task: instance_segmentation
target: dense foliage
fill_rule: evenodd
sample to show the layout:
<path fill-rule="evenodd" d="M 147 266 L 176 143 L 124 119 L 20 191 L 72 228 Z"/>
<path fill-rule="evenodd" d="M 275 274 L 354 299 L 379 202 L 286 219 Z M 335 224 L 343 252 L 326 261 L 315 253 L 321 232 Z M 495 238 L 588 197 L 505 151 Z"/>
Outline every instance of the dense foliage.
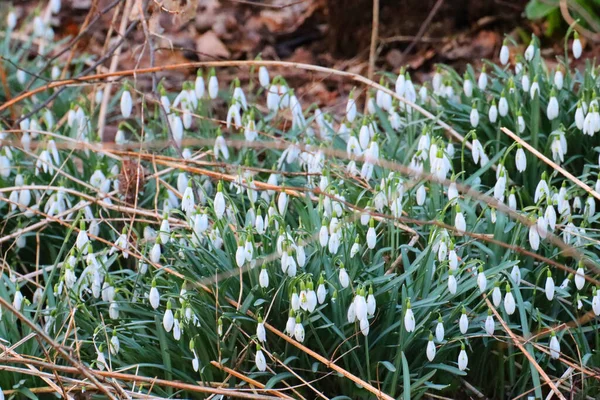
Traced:
<path fill-rule="evenodd" d="M 500 53 L 500 65 L 486 61 L 478 71 L 469 66 L 463 76 L 441 65 L 430 83 L 415 87 L 408 73 L 381 73 L 381 84 L 353 90 L 342 115 L 302 103 L 273 63 L 250 62 L 227 88 L 219 69 L 199 68 L 197 78 L 173 93 L 160 84 L 155 92 L 137 90 L 135 81 L 115 80 L 118 93 L 103 93 L 107 80 L 87 79 L 39 91 L 12 105 L 0 107 L 4 122 L 14 117 L 16 130 L 5 124 L 0 152 L 0 198 L 2 269 L 0 292 L 0 387 L 14 396 L 36 397 L 35 389 L 60 381 L 73 394 L 81 389 L 101 393 L 79 372 L 60 368 L 74 365 L 56 350 L 59 345 L 93 372 L 107 390 L 114 391 L 105 372 L 122 371 L 131 377 L 117 379 L 125 394 L 150 393 L 155 396 L 206 396 L 178 382 L 207 388 L 227 378 L 226 367 L 239 373 L 224 384 L 232 396 L 248 393 L 250 377 L 258 394 L 312 398 L 373 398 L 375 392 L 414 400 L 428 393 L 453 397 L 465 392 L 479 392 L 491 398 L 549 394 L 548 378 L 562 391 L 599 396 L 594 369 L 599 366 L 597 320 L 600 311 L 597 201 L 600 197 L 598 71 L 591 63 L 575 71 L 568 63 L 581 55 L 580 40 L 568 41 L 569 50 L 554 69 L 546 67 L 534 37 L 522 57 L 507 40 Z M 44 55 L 52 51 L 51 29 L 37 16 L 33 35 L 24 43 L 6 37 L 1 46 L 11 95 L 40 88 L 59 77 L 62 66 L 45 66 Z M 504 126 L 554 162 L 546 163 L 500 129 Z M 27 367 L 19 357 L 54 364 L 56 375 Z M 118 126 L 114 144 L 101 143 L 99 126 Z M 175 384 L 144 382 L 133 385 L 131 375 L 172 380 Z M 75 60 L 68 73 L 77 76 L 86 60 Z M 1 86 L 0 97 L 8 100 L 7 86 Z M 365 96 L 369 99 L 362 115 L 359 104 Z M 9 15 L 8 33 L 17 27 Z M 39 55 L 31 60 L 30 48 L 39 49 Z M 565 171 L 582 180 L 579 185 Z"/>

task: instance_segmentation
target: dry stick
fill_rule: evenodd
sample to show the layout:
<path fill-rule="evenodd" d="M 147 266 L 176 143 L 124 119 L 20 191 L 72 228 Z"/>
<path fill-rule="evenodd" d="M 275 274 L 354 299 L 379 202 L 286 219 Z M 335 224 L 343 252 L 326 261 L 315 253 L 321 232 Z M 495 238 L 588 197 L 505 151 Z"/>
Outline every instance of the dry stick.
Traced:
<path fill-rule="evenodd" d="M 532 153 L 538 158 L 551 167 L 555 170 L 559 172 L 568 179 L 572 181 L 589 194 L 600 200 L 600 194 L 576 177 L 545 156 L 536 149 L 530 145 L 506 127 L 502 127 L 501 129 L 503 132 Z"/>
<path fill-rule="evenodd" d="M 567 0 L 560 0 L 559 4 L 561 13 L 564 19 L 571 25 L 575 25 L 576 29 L 581 35 L 585 37 L 589 40 L 597 43 L 600 42 L 600 33 L 596 33 L 591 31 L 584 27 L 572 18 L 569 11 L 569 5 L 567 4 Z M 577 4 L 574 1 L 573 4 Z M 592 18 L 589 19 L 593 20 Z"/>
<path fill-rule="evenodd" d="M 368 73 L 367 77 L 369 80 L 373 80 L 374 69 L 376 60 L 376 51 L 378 39 L 379 23 L 379 0 L 373 0 L 372 19 L 371 41 L 370 45 L 369 56 Z M 365 111 L 367 106 L 368 101 L 365 105 Z M 369 96 L 367 92 L 367 97 Z"/>
<path fill-rule="evenodd" d="M 91 370 L 75 359 L 41 329 L 36 324 L 31 321 L 4 298 L 0 296 L 0 304 L 12 313 L 25 324 L 38 334 L 37 335 L 50 345 L 66 360 L 70 363 L 75 366 L 75 370 L 82 374 L 101 391 L 109 398 L 116 400 L 116 399 L 96 378 Z"/>
<path fill-rule="evenodd" d="M 246 382 L 251 385 L 261 389 L 265 389 L 265 385 L 232 369 L 225 366 L 213 360 L 211 363 L 214 367 L 218 368 L 231 375 Z M 269 390 L 266 392 L 281 398 L 290 399 L 294 399 L 287 395 L 276 390 Z"/>
<path fill-rule="evenodd" d="M 309 64 L 291 62 L 275 61 L 211 61 L 209 62 L 201 62 L 183 63 L 157 67 L 132 70 L 115 71 L 110 73 L 89 75 L 78 78 L 52 82 L 46 85 L 22 94 L 0 105 L 0 112 L 17 103 L 36 94 L 47 90 L 53 88 L 77 84 L 85 82 L 110 78 L 120 77 L 151 73 L 161 71 L 206 67 L 230 67 L 261 66 L 286 67 L 317 72 L 344 77 L 389 94 L 396 99 L 412 108 L 426 117 L 432 120 L 441 127 L 446 130 L 448 134 L 456 140 L 462 143 L 465 138 L 450 126 L 425 109 L 403 97 L 399 96 L 393 91 L 361 75 L 357 74 Z M 466 144 L 467 148 L 472 149 L 472 144 L 468 142 Z"/>
<path fill-rule="evenodd" d="M 279 398 L 277 397 L 240 392 L 239 390 L 229 389 L 215 388 L 172 381 L 116 372 L 108 371 L 90 370 L 95 374 L 104 378 L 111 378 L 124 381 L 141 382 L 176 388 L 178 389 L 210 394 L 219 394 L 238 398 L 264 400 L 275 400 Z M 0 364 L 12 364 L 16 363 L 19 364 L 28 363 L 45 368 L 72 374 L 81 374 L 81 371 L 76 368 L 63 366 L 36 360 L 27 360 L 16 358 L 4 358 L 0 360 Z M 4 367 L 0 366 L 0 370 Z"/>
<path fill-rule="evenodd" d="M 566 399 L 554 383 L 543 369 L 539 365 L 535 359 L 527 350 L 516 335 L 512 331 L 503 319 L 497 310 L 494 306 L 489 300 L 487 295 L 483 292 L 484 299 L 488 306 L 488 308 L 492 310 L 498 320 L 501 324 L 503 328 L 508 334 L 514 343 L 523 353 L 533 366 L 547 383 L 560 400 L 566 400 Z"/>

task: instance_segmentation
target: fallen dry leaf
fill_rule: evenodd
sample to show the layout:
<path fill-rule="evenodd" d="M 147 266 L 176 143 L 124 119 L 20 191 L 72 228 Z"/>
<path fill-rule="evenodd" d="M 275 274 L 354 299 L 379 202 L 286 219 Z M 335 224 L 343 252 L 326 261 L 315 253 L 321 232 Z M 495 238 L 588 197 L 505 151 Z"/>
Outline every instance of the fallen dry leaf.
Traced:
<path fill-rule="evenodd" d="M 198 52 L 201 60 L 213 60 L 216 58 L 223 58 L 227 59 L 230 57 L 230 53 L 227 48 L 219 38 L 213 31 L 208 31 L 199 37 L 196 41 L 196 49 Z"/>

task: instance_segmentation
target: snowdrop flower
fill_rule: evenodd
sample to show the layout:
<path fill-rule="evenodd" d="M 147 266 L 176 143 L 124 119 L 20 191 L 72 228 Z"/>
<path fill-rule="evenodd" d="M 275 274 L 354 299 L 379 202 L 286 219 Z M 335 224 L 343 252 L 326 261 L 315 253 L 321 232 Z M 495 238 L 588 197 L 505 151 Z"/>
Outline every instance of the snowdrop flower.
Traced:
<path fill-rule="evenodd" d="M 529 92 L 530 90 L 530 95 L 531 99 L 534 99 L 537 94 L 539 97 L 540 92 L 538 80 L 538 78 L 537 74 L 534 78 L 533 84 L 531 86 Z M 525 84 L 524 87 L 525 89 Z"/>
<path fill-rule="evenodd" d="M 350 253 L 350 258 L 354 258 L 354 256 L 358 253 L 360 249 L 360 245 L 357 237 L 354 243 L 351 248 Z"/>
<path fill-rule="evenodd" d="M 216 217 L 219 221 L 222 218 L 225 212 L 226 205 L 225 202 L 225 198 L 223 193 L 223 189 L 222 182 L 219 182 L 217 188 L 217 192 L 214 199 L 213 204 Z"/>
<path fill-rule="evenodd" d="M 434 360 L 436 352 L 436 347 L 433 341 L 433 336 L 430 332 L 428 343 L 426 349 L 426 355 L 427 357 L 430 362 Z"/>
<path fill-rule="evenodd" d="M 438 316 L 438 321 L 436 325 L 435 333 L 436 339 L 439 343 L 443 342 L 445 333 L 445 329 L 444 328 L 442 319 L 440 314 L 439 318 Z"/>
<path fill-rule="evenodd" d="M 407 300 L 406 306 L 406 310 L 404 318 L 404 325 L 407 332 L 412 332 L 415 330 L 416 324 L 414 314 L 411 308 L 410 301 L 411 300 Z"/>
<path fill-rule="evenodd" d="M 519 286 L 521 281 L 521 273 L 519 268 L 518 265 L 516 265 L 512 267 L 511 274 L 510 274 L 513 281 L 516 286 Z"/>
<path fill-rule="evenodd" d="M 470 114 L 470 122 L 472 127 L 475 128 L 478 126 L 479 122 L 479 113 L 475 105 L 475 103 L 473 103 L 472 108 Z"/>
<path fill-rule="evenodd" d="M 458 366 L 461 371 L 463 371 L 467 368 L 468 364 L 468 358 L 467 354 L 465 350 L 465 346 L 461 344 L 461 350 L 458 357 Z"/>
<path fill-rule="evenodd" d="M 528 62 L 531 61 L 534 56 L 535 52 L 535 39 L 533 36 L 532 39 L 530 42 L 530 43 L 526 49 L 524 56 L 525 58 Z"/>
<path fill-rule="evenodd" d="M 260 342 L 265 343 L 266 341 L 266 332 L 264 324 L 262 317 L 259 316 L 258 319 L 256 334 L 257 338 Z"/>
<path fill-rule="evenodd" d="M 465 73 L 465 77 L 463 83 L 463 91 L 466 97 L 470 98 L 473 94 L 473 84 L 469 77 L 467 73 Z"/>
<path fill-rule="evenodd" d="M 317 296 L 317 300 L 319 304 L 323 304 L 326 300 L 327 290 L 324 283 L 324 279 L 322 275 L 321 275 L 318 286 L 316 294 Z"/>
<path fill-rule="evenodd" d="M 472 153 L 473 160 L 475 164 L 479 164 L 480 160 L 481 160 L 483 167 L 483 162 L 486 157 L 485 158 L 485 153 L 482 145 L 475 134 L 473 132 Z"/>
<path fill-rule="evenodd" d="M 48 6 L 52 14 L 57 14 L 60 12 L 61 6 L 61 0 L 50 0 L 49 5 L 50 6 Z"/>
<path fill-rule="evenodd" d="M 577 106 L 575 114 L 575 123 L 577 127 L 579 130 L 583 130 L 584 126 L 584 122 L 585 118 L 584 113 L 581 102 L 580 100 L 577 104 Z"/>
<path fill-rule="evenodd" d="M 487 280 L 484 270 L 483 272 L 483 267 L 479 267 L 479 272 L 477 275 L 477 282 L 480 292 L 483 293 L 486 291 L 487 287 Z"/>
<path fill-rule="evenodd" d="M 492 300 L 495 307 L 498 308 L 500 305 L 502 301 L 502 296 L 501 291 L 499 286 L 499 282 L 496 282 L 495 286 L 492 292 Z"/>
<path fill-rule="evenodd" d="M 266 371 L 266 360 L 261 348 L 260 344 L 257 344 L 256 349 L 255 363 L 258 370 L 262 372 Z"/>
<path fill-rule="evenodd" d="M 540 237 L 538 229 L 537 223 L 531 223 L 533 224 L 529 226 L 529 232 L 528 236 L 530 244 L 532 250 L 536 251 L 539 249 L 540 241 Z"/>
<path fill-rule="evenodd" d="M 522 173 L 526 170 L 527 165 L 527 161 L 525 153 L 520 144 L 518 147 L 515 157 L 515 162 L 517 170 Z"/>
<path fill-rule="evenodd" d="M 600 296 L 597 288 L 595 287 L 593 288 L 592 307 L 593 311 L 596 316 L 600 316 Z"/>
<path fill-rule="evenodd" d="M 214 99 L 218 96 L 219 86 L 218 79 L 217 79 L 215 70 L 216 69 L 212 68 L 209 74 L 208 91 L 210 99 Z"/>
<path fill-rule="evenodd" d="M 478 86 L 481 91 L 484 91 L 487 86 L 488 80 L 486 72 L 486 68 L 484 64 L 478 79 Z"/>
<path fill-rule="evenodd" d="M 279 108 L 280 104 L 280 98 L 278 86 L 275 82 L 274 84 L 273 82 L 267 91 L 267 108 L 271 111 L 273 111 L 277 112 Z"/>
<path fill-rule="evenodd" d="M 120 103 L 120 104 L 121 111 L 123 118 L 129 118 L 131 114 L 133 105 L 132 102 L 132 97 L 130 92 L 126 87 L 121 96 Z"/>
<path fill-rule="evenodd" d="M 560 355 L 560 344 L 556 336 L 554 330 L 551 334 L 551 339 L 549 345 L 550 354 L 551 358 L 556 359 L 558 359 Z"/>
<path fill-rule="evenodd" d="M 169 300 L 167 303 L 167 307 L 165 313 L 163 317 L 163 326 L 166 332 L 170 332 L 172 330 L 174 323 L 174 317 L 173 313 L 171 309 L 171 303 Z"/>
<path fill-rule="evenodd" d="M 580 264 L 576 272 L 574 280 L 576 286 L 578 290 L 580 290 L 584 287 L 585 283 L 585 272 L 583 266 L 583 265 L 580 261 Z"/>
<path fill-rule="evenodd" d="M 516 304 L 513 296 L 510 290 L 510 286 L 507 282 L 506 289 L 507 292 L 504 299 L 504 308 L 508 315 L 512 315 L 515 311 L 516 307 Z"/>
<path fill-rule="evenodd" d="M 453 180 L 450 184 L 448 188 L 448 200 L 451 201 L 459 197 L 457 186 L 455 181 Z"/>
<path fill-rule="evenodd" d="M 323 220 L 322 225 L 319 232 L 319 240 L 320 244 L 322 247 L 326 247 L 328 243 L 329 239 L 329 234 L 325 220 Z"/>
<path fill-rule="evenodd" d="M 78 250 L 85 254 L 87 253 L 87 245 L 89 241 L 89 239 L 86 231 L 84 222 L 82 221 L 80 224 L 80 230 L 78 233 L 76 241 L 76 246 Z"/>
<path fill-rule="evenodd" d="M 459 234 L 464 234 L 466 230 L 466 222 L 463 213 L 462 213 L 459 205 L 457 204 L 455 207 L 456 216 L 455 217 L 455 228 Z"/>
<path fill-rule="evenodd" d="M 342 264 L 340 267 L 338 278 L 339 278 L 340 285 L 341 283 L 342 288 L 347 288 L 349 285 L 349 276 L 346 270 Z"/>
<path fill-rule="evenodd" d="M 301 343 L 304 341 L 305 335 L 305 331 L 301 321 L 300 315 L 296 316 L 296 321 L 294 329 L 294 336 L 297 341 Z"/>
<path fill-rule="evenodd" d="M 416 192 L 416 199 L 417 205 L 421 206 L 425 203 L 426 197 L 426 189 L 424 184 L 422 185 L 420 185 Z"/>
<path fill-rule="evenodd" d="M 554 83 L 557 89 L 560 90 L 563 88 L 564 82 L 564 76 L 562 70 L 559 68 L 558 67 L 554 75 Z"/>
<path fill-rule="evenodd" d="M 582 46 L 581 42 L 579 38 L 579 35 L 577 31 L 574 31 L 574 39 L 572 45 L 572 49 L 573 55 L 575 59 L 579 59 L 581 57 L 582 53 Z"/>
<path fill-rule="evenodd" d="M 453 274 L 453 270 L 449 270 L 448 275 L 448 284 L 447 282 L 449 292 L 453 295 L 456 294 L 457 288 L 457 283 L 456 279 Z"/>
<path fill-rule="evenodd" d="M 398 96 L 403 97 L 405 96 L 406 86 L 406 79 L 403 67 L 400 71 L 395 83 L 395 92 Z M 435 82 L 435 78 L 434 76 L 434 80 Z"/>
<path fill-rule="evenodd" d="M 376 300 L 373 293 L 373 288 L 374 287 L 370 286 L 368 295 L 366 300 L 367 304 L 367 313 L 370 317 L 374 316 L 376 308 Z"/>
<path fill-rule="evenodd" d="M 547 275 L 547 276 L 545 284 L 545 294 L 548 300 L 551 301 L 553 300 L 555 292 L 555 284 L 550 270 L 548 268 Z"/>
<path fill-rule="evenodd" d="M 17 22 L 17 18 L 16 13 L 12 10 L 8 13 L 7 18 L 7 26 L 9 30 L 13 30 L 16 26 Z"/>
<path fill-rule="evenodd" d="M 496 123 L 498 116 L 498 109 L 496 105 L 495 98 L 492 102 L 492 104 L 488 112 L 488 116 L 490 123 Z"/>
<path fill-rule="evenodd" d="M 239 79 L 235 78 L 237 79 L 234 82 L 234 91 L 232 97 L 235 103 L 240 105 L 243 110 L 247 110 L 248 107 L 245 95 L 240 85 Z"/>
<path fill-rule="evenodd" d="M 465 308 L 463 307 L 462 309 L 461 316 L 459 320 L 459 327 L 460 331 L 464 336 L 468 330 L 469 323 Z"/>
<path fill-rule="evenodd" d="M 202 70 L 198 68 L 197 74 L 194 85 L 194 91 L 196 98 L 196 99 L 200 99 L 204 96 L 205 90 L 205 82 L 202 74 Z"/>
<path fill-rule="evenodd" d="M 108 366 L 103 351 L 103 347 L 101 344 L 97 350 L 96 368 L 97 367 L 100 371 L 104 371 L 104 369 L 108 369 Z"/>
<path fill-rule="evenodd" d="M 498 105 L 498 109 L 500 116 L 505 117 L 508 113 L 508 104 L 507 100 L 505 96 L 504 90 L 503 89 Z"/>
<path fill-rule="evenodd" d="M 289 336 L 291 337 L 294 333 L 295 330 L 296 320 L 294 316 L 294 311 L 290 310 L 287 322 L 286 323 L 285 333 Z"/>
<path fill-rule="evenodd" d="M 450 270 L 455 271 L 457 270 L 458 263 L 458 259 L 456 251 L 453 243 L 451 243 L 450 248 L 450 250 L 448 254 L 448 258 L 449 266 Z"/>
<path fill-rule="evenodd" d="M 268 88 L 270 81 L 269 73 L 266 67 L 265 66 L 261 66 L 259 67 L 258 76 L 260 85 L 265 89 Z"/>
<path fill-rule="evenodd" d="M 20 290 L 17 285 L 16 293 L 15 291 L 12 306 L 19 311 L 21 311 L 24 298 Z"/>
<path fill-rule="evenodd" d="M 120 342 L 116 332 L 116 329 L 113 329 L 113 331 L 112 336 L 110 340 L 109 349 L 110 353 L 114 356 L 118 354 L 120 350 Z"/>
<path fill-rule="evenodd" d="M 160 295 L 157 288 L 156 287 L 156 282 L 154 279 L 152 282 L 152 286 L 148 297 L 149 299 L 150 304 L 155 311 L 158 307 L 160 303 Z"/>
<path fill-rule="evenodd" d="M 259 275 L 259 283 L 262 288 L 267 288 L 269 285 L 269 276 L 266 267 L 267 266 L 263 264 L 261 271 Z"/>
<path fill-rule="evenodd" d="M 508 46 L 508 41 L 505 39 L 503 42 L 502 46 L 500 51 L 499 58 L 500 61 L 503 66 L 507 64 L 508 63 L 510 54 Z"/>
<path fill-rule="evenodd" d="M 553 88 L 550 94 L 550 99 L 547 108 L 547 116 L 549 120 L 553 120 L 558 117 L 559 113 L 559 106 L 554 89 Z"/>
<path fill-rule="evenodd" d="M 189 181 L 188 185 L 183 194 L 183 196 L 181 206 L 182 211 L 186 212 L 188 214 L 192 212 L 195 206 L 195 202 L 194 195 L 192 188 L 192 183 L 193 182 Z"/>
<path fill-rule="evenodd" d="M 491 310 L 488 310 L 488 315 L 485 322 L 485 330 L 487 334 L 491 336 L 494 334 L 495 326 L 495 322 Z"/>
<path fill-rule="evenodd" d="M 369 249 L 373 249 L 375 247 L 377 238 L 375 229 L 374 228 L 374 219 L 371 218 L 370 226 L 367 233 L 366 238 L 367 245 Z"/>

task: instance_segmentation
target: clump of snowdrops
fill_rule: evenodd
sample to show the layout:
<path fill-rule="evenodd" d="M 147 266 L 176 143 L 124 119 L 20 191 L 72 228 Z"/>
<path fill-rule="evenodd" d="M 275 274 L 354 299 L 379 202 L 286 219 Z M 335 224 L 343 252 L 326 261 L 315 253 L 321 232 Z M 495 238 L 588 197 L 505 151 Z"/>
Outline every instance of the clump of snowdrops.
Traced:
<path fill-rule="evenodd" d="M 73 366 L 21 321 L 26 318 L 93 371 L 120 371 L 207 387 L 221 382 L 234 393 L 247 393 L 249 378 L 267 386 L 254 393 L 273 396 L 268 388 L 293 397 L 373 398 L 373 389 L 391 397 L 420 398 L 428 393 L 451 397 L 475 390 L 493 399 L 520 395 L 540 398 L 550 393 L 547 377 L 564 393 L 574 390 L 595 397 L 599 392 L 592 369 L 598 366 L 598 221 L 600 105 L 598 71 L 590 61 L 576 70 L 569 64 L 583 53 L 578 37 L 568 34 L 565 54 L 552 69 L 542 60 L 535 37 L 522 55 L 508 38 L 500 50 L 500 65 L 485 60 L 478 70 L 469 66 L 463 76 L 441 64 L 430 82 L 418 86 L 404 69 L 398 74 L 382 72 L 380 86 L 356 87 L 348 96 L 345 112 L 335 113 L 307 103 L 284 78 L 285 69 L 253 63 L 245 79 L 224 80 L 232 70 L 199 67 L 196 77 L 171 92 L 161 82 L 154 97 L 136 89 L 135 80 L 118 81 L 119 92 L 109 94 L 107 125 L 118 126 L 114 145 L 101 144 L 97 129 L 104 84 L 68 87 L 46 106 L 37 109 L 53 92 L 45 90 L 18 103 L 19 117 L 16 126 L 2 126 L 0 155 L 0 197 L 2 268 L 0 291 L 0 387 L 18 396 L 49 384 L 14 360 L 15 355 L 40 358 L 57 365 Z M 31 75 L 43 62 L 42 57 L 27 61 L 26 45 L 6 39 L 2 48 L 13 93 L 42 86 L 45 78 L 56 79 L 60 66 Z M 169 397 L 178 388 L 117 380 L 126 393 Z M 49 380 L 74 385 L 71 391 L 98 390 L 79 375 L 59 371 Z M 505 127 L 557 164 L 548 165 L 500 130 Z M 52 50 L 49 27 L 36 19 L 34 36 Z M 7 34 L 19 27 L 13 14 L 8 16 Z M 244 379 L 226 379 L 225 367 L 237 371 Z M 581 179 L 582 186 L 564 175 L 559 168 Z M 203 396 L 187 388 L 181 396 Z M 462 141 L 437 122 L 447 123 Z"/>

